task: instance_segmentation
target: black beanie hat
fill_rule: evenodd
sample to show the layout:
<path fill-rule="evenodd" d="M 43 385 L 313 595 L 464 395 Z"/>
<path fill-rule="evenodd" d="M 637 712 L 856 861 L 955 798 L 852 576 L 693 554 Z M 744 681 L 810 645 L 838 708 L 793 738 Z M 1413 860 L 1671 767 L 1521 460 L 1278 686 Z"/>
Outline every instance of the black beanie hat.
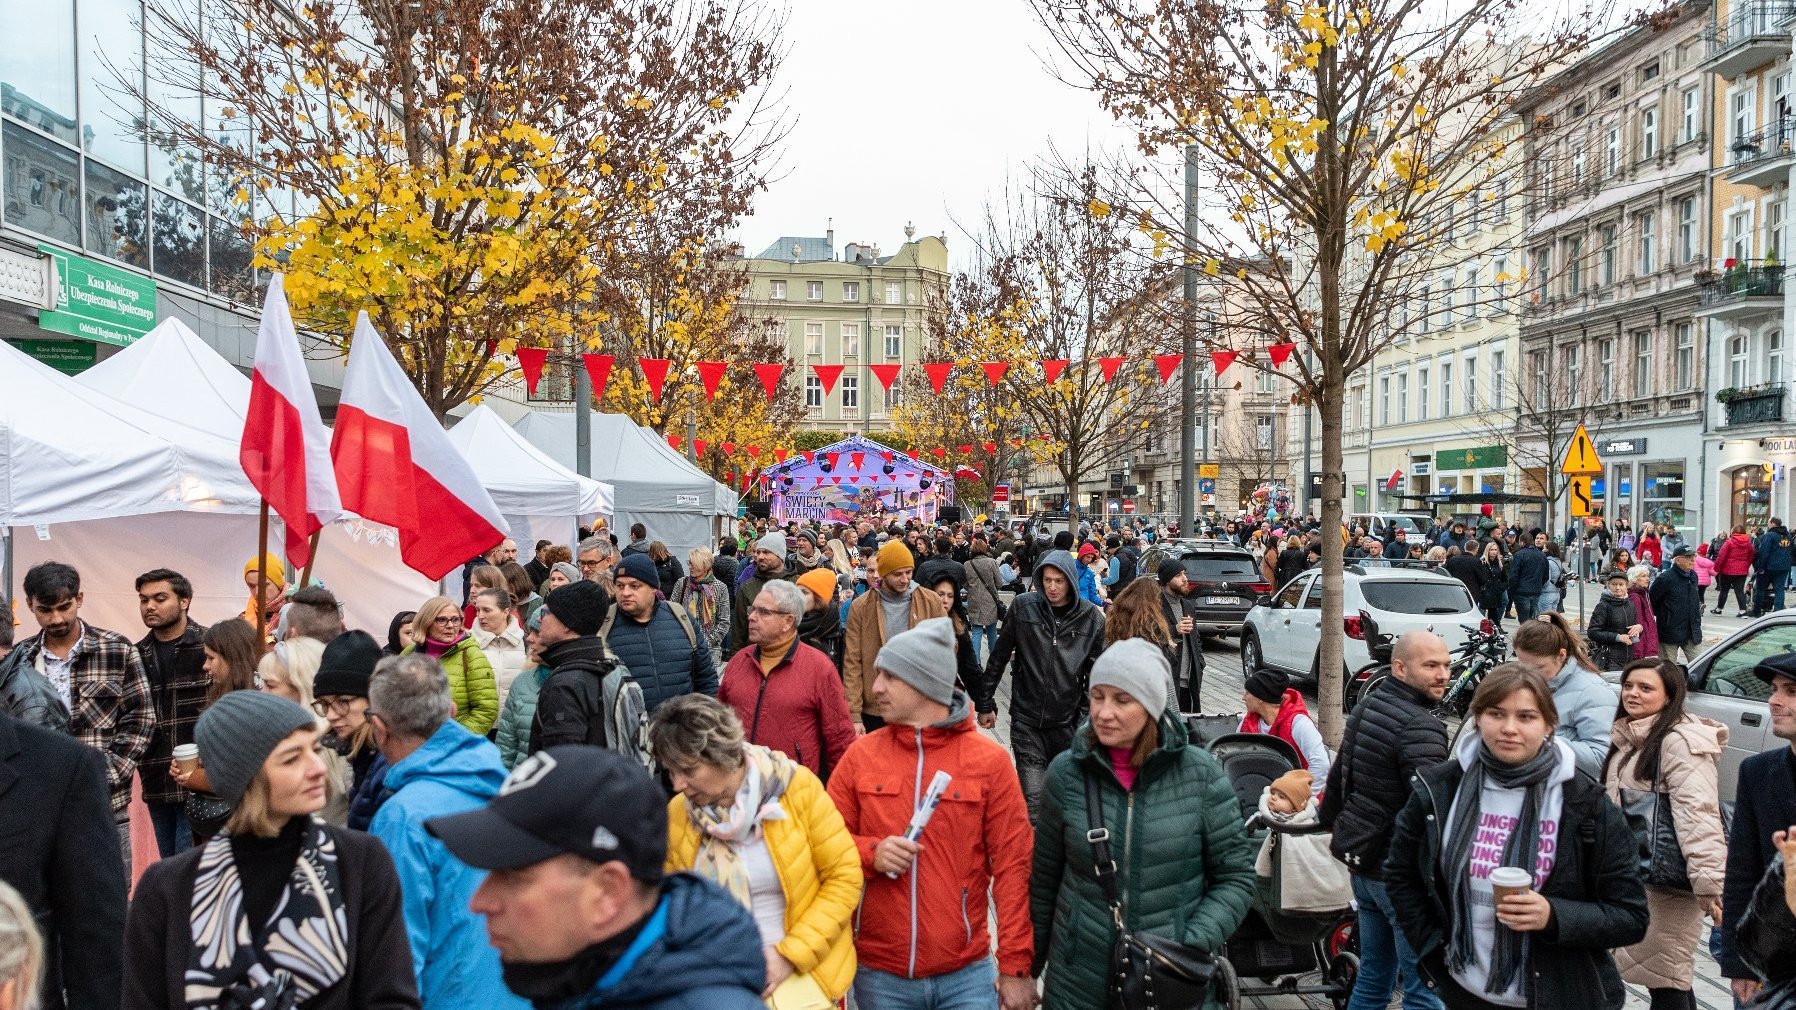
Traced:
<path fill-rule="evenodd" d="M 1287 675 L 1275 670 L 1260 668 L 1245 680 L 1245 690 L 1254 697 L 1269 704 L 1278 704 L 1282 701 L 1288 685 Z"/>
<path fill-rule="evenodd" d="M 612 600 L 604 589 L 595 582 L 583 581 L 566 584 L 549 594 L 545 601 L 546 609 L 576 635 L 595 635 L 604 622 Z"/>
<path fill-rule="evenodd" d="M 362 630 L 346 631 L 325 645 L 313 686 L 314 695 L 318 697 L 337 696 L 367 697 L 374 667 L 383 656 L 382 649 L 372 636 Z"/>
<path fill-rule="evenodd" d="M 1160 564 L 1156 572 L 1157 579 L 1162 586 L 1168 586 L 1177 575 L 1185 573 L 1186 569 L 1183 562 L 1177 559 L 1168 559 Z"/>

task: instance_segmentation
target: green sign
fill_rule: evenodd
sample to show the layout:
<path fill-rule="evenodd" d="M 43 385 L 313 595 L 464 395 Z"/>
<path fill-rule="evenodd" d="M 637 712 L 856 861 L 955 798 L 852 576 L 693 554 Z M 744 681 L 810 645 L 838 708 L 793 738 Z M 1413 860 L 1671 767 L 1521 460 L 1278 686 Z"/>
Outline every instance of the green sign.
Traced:
<path fill-rule="evenodd" d="M 39 244 L 38 250 L 55 258 L 60 285 L 55 309 L 40 312 L 40 328 L 96 341 L 123 346 L 131 344 L 150 330 L 156 322 L 156 284 L 154 280 L 107 264 L 63 251 L 53 246 Z"/>
<path fill-rule="evenodd" d="M 80 340 L 36 339 L 19 339 L 12 342 L 17 348 L 33 358 L 65 374 L 76 375 L 94 365 L 97 359 L 97 346 L 92 342 Z"/>
<path fill-rule="evenodd" d="M 1451 471 L 1504 468 L 1508 463 L 1507 447 L 1502 445 L 1441 451 L 1437 452 L 1435 466 L 1437 471 Z"/>

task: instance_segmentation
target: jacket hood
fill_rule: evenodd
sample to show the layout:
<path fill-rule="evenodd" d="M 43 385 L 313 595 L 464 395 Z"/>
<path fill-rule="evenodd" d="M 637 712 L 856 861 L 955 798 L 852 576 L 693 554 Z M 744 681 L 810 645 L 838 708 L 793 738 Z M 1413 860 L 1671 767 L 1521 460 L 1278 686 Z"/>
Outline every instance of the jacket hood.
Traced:
<path fill-rule="evenodd" d="M 1568 743 L 1556 736 L 1548 737 L 1548 744 L 1554 747 L 1558 755 L 1558 766 L 1551 780 L 1553 784 L 1562 785 L 1577 777 L 1576 754 Z M 1475 759 L 1483 738 L 1478 733 L 1474 731 L 1461 734 L 1454 757 L 1462 771 L 1467 770 Z"/>
<path fill-rule="evenodd" d="M 588 662 L 599 666 L 608 671 L 614 660 L 604 642 L 596 636 L 580 636 L 553 644 L 541 650 L 544 664 L 552 670 L 577 661 Z"/>
<path fill-rule="evenodd" d="M 1078 565 L 1069 551 L 1056 549 L 1048 552 L 1037 563 L 1032 574 L 1034 580 L 1038 585 L 1042 572 L 1049 566 L 1056 568 L 1066 577 L 1076 599 L 1079 579 Z"/>
<path fill-rule="evenodd" d="M 688 873 L 677 873 L 664 878 L 657 914 L 664 914 L 664 929 L 640 948 L 634 944 L 611 970 L 622 976 L 607 988 L 603 977 L 591 993 L 572 1004 L 584 1007 L 621 1007 L 657 1004 L 697 989 L 716 987 L 739 988 L 758 994 L 765 983 L 766 964 L 758 931 L 746 909 L 719 887 Z"/>
<path fill-rule="evenodd" d="M 437 786 L 456 790 L 482 801 L 496 795 L 506 776 L 506 771 L 495 746 L 483 737 L 475 735 L 452 720 L 446 722 L 415 752 L 390 767 L 385 778 L 385 789 L 392 793 L 415 781 L 428 781 Z"/>
<path fill-rule="evenodd" d="M 1709 718 L 1686 714 L 1666 735 L 1679 737 L 1693 756 L 1719 756 L 1724 750 L 1730 734 L 1725 725 Z M 1638 746 L 1651 730 L 1655 717 L 1632 719 L 1623 716 L 1615 721 L 1612 731 L 1617 742 Z"/>
<path fill-rule="evenodd" d="M 936 729 L 952 732 L 959 732 L 971 727 L 971 701 L 964 691 L 957 689 L 952 692 L 949 716 L 927 728 Z"/>

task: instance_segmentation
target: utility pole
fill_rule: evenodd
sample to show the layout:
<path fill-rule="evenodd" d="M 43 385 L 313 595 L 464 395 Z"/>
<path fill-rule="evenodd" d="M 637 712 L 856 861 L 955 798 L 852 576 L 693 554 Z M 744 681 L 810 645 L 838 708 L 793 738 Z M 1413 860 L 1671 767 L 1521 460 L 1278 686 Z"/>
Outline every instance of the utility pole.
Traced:
<path fill-rule="evenodd" d="M 1185 148 L 1184 185 L 1184 219 L 1185 245 L 1183 271 L 1183 295 L 1185 303 L 1182 325 L 1182 349 L 1184 366 L 1181 370 L 1181 401 L 1179 527 L 1181 536 L 1191 536 L 1196 526 L 1196 457 L 1198 450 L 1196 435 L 1196 385 L 1197 267 L 1193 245 L 1198 228 L 1198 152 L 1195 144 Z M 1209 439 L 1209 419 L 1207 411 L 1208 385 L 1206 381 L 1206 419 L 1203 451 L 1207 462 Z"/>
<path fill-rule="evenodd" d="M 575 470 L 580 476 L 591 477 L 591 463 L 590 459 L 592 395 L 591 382 L 578 347 L 573 354 L 573 385 L 576 451 Z"/>

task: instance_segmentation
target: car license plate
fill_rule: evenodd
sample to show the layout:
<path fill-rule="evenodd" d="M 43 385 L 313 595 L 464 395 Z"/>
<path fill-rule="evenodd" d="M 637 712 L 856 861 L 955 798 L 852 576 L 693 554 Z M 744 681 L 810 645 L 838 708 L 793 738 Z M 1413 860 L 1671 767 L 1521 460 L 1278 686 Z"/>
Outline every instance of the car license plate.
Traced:
<path fill-rule="evenodd" d="M 1203 598 L 1202 603 L 1205 605 L 1218 606 L 1230 606 L 1237 605 L 1241 602 L 1238 597 L 1230 596 L 1209 596 Z"/>

